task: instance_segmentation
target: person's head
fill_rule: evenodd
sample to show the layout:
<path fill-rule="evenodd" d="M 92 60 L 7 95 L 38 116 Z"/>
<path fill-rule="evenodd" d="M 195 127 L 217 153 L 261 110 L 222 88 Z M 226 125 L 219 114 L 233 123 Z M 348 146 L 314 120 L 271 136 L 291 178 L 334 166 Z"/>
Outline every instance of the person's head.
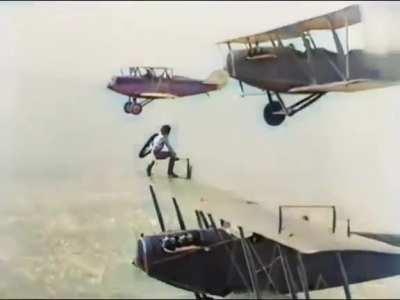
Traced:
<path fill-rule="evenodd" d="M 174 251 L 176 248 L 176 242 L 174 238 L 166 236 L 161 240 L 161 244 L 162 248 L 166 249 L 170 251 Z"/>
<path fill-rule="evenodd" d="M 160 130 L 162 135 L 169 135 L 170 131 L 171 131 L 171 127 L 168 125 L 164 125 L 160 128 L 162 129 Z"/>

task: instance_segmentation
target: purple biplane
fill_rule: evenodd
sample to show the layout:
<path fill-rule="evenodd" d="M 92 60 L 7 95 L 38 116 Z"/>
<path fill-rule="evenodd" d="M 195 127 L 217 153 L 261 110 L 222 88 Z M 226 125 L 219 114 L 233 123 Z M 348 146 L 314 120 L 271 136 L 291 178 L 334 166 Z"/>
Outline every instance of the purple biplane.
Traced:
<path fill-rule="evenodd" d="M 141 113 L 144 106 L 157 99 L 171 99 L 205 93 L 212 91 L 221 89 L 227 83 L 229 76 L 224 70 L 216 70 L 205 80 L 198 80 L 181 76 L 174 76 L 172 68 L 158 67 L 137 66 L 135 67 L 129 67 L 129 75 L 114 76 L 108 86 L 108 88 L 118 93 L 128 96 L 129 100 L 124 105 L 124 112 L 136 115 Z M 140 103 L 137 99 L 143 99 Z"/>

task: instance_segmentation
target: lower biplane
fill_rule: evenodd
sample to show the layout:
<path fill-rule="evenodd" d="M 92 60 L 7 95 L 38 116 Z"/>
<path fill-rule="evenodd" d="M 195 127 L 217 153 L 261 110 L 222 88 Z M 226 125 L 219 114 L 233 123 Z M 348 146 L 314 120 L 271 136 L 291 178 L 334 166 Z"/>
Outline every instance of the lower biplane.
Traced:
<path fill-rule="evenodd" d="M 227 44 L 229 51 L 226 61 L 226 69 L 231 77 L 238 80 L 244 97 L 243 83 L 260 89 L 266 92 L 269 101 L 264 110 L 264 118 L 268 125 L 275 126 L 280 125 L 286 118 L 294 115 L 315 102 L 328 92 L 353 92 L 389 86 L 398 84 L 400 80 L 400 53 L 392 52 L 382 55 L 359 49 L 349 49 L 349 27 L 364 22 L 359 5 L 353 5 L 343 9 L 327 14 L 261 33 L 226 40 L 217 44 Z M 312 37 L 315 32 L 319 37 L 324 31 L 331 35 L 333 40 L 332 47 L 328 49 L 320 46 L 327 43 L 326 36 L 320 40 L 321 45 Z M 285 104 L 282 94 L 307 95 L 290 106 Z M 243 45 L 246 49 L 232 49 L 233 44 Z M 340 30 L 345 37 L 345 43 L 340 39 Z"/>
<path fill-rule="evenodd" d="M 127 113 L 137 115 L 141 113 L 144 106 L 157 99 L 172 99 L 206 93 L 221 89 L 227 82 L 229 77 L 225 70 L 216 70 L 205 80 L 198 80 L 181 76 L 174 76 L 172 68 L 136 66 L 138 67 L 129 67 L 129 75 L 114 76 L 108 86 L 108 88 L 118 93 L 125 95 L 129 97 L 128 101 L 124 104 L 124 111 Z"/>
<path fill-rule="evenodd" d="M 137 255 L 133 264 L 143 270 L 149 276 L 171 285 L 194 293 L 197 299 L 209 299 L 213 296 L 225 297 L 231 293 L 253 292 L 256 299 L 260 299 L 263 292 L 282 297 L 296 299 L 301 295 L 310 300 L 310 292 L 342 286 L 346 299 L 351 299 L 351 284 L 400 275 L 400 248 L 357 234 L 346 234 L 346 225 L 338 220 L 335 206 L 279 206 L 279 219 L 269 213 L 258 203 L 246 201 L 236 201 L 216 199 L 212 201 L 202 199 L 195 210 L 199 229 L 188 229 L 176 199 L 172 198 L 180 230 L 167 230 L 154 189 L 150 185 L 150 190 L 161 230 L 159 234 L 146 236 L 142 234 L 137 246 Z M 327 227 L 319 221 L 313 222 L 317 215 L 310 212 L 315 209 L 324 209 L 330 216 Z M 289 209 L 306 208 L 299 213 L 300 219 L 286 214 Z M 240 225 L 235 228 L 233 224 L 246 224 L 245 231 Z"/>

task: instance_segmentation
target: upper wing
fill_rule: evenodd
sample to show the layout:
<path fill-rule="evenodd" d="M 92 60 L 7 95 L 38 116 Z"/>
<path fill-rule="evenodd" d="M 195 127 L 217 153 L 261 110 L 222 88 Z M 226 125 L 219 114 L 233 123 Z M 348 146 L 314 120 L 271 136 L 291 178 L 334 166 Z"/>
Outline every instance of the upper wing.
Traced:
<path fill-rule="evenodd" d="M 242 226 L 248 233 L 255 232 L 279 243 L 304 253 L 314 253 L 323 251 L 344 250 L 349 250 L 372 251 L 390 253 L 400 253 L 400 248 L 389 245 L 379 241 L 366 238 L 356 235 L 347 236 L 347 224 L 344 222 L 337 222 L 335 233 L 332 233 L 331 228 L 322 223 L 311 218 L 307 222 L 300 218 L 284 217 L 284 229 L 279 235 L 278 228 L 279 220 L 278 213 L 274 214 L 260 204 L 243 201 L 236 199 L 231 199 L 225 202 L 219 198 L 201 202 L 197 209 L 212 214 L 215 219 L 221 218 L 236 226 Z"/>
<path fill-rule="evenodd" d="M 380 241 L 397 247 L 400 247 L 400 235 L 394 234 L 377 234 L 366 232 L 352 232 L 352 234 L 354 234 L 368 238 Z"/>
<path fill-rule="evenodd" d="M 224 43 L 233 43 L 248 44 L 249 42 L 253 43 L 260 42 L 267 42 L 279 36 L 281 40 L 300 37 L 302 33 L 312 30 L 327 30 L 340 28 L 361 22 L 361 13 L 358 5 L 351 5 L 340 10 L 316 17 L 285 26 L 272 30 L 251 35 L 231 39 L 220 42 L 219 44 Z"/>
<path fill-rule="evenodd" d="M 314 253 L 322 251 L 345 250 L 354 250 L 371 251 L 400 254 L 400 248 L 392 246 L 376 240 L 370 239 L 354 234 L 347 236 L 347 222 L 336 221 L 336 231 L 332 234 L 332 228 L 322 223 L 326 221 L 322 216 L 309 214 L 309 220 L 307 221 L 292 215 L 284 213 L 282 233 L 278 233 L 279 223 L 278 207 L 273 212 L 270 208 L 272 205 L 246 201 L 227 191 L 194 182 L 189 183 L 178 181 L 171 185 L 169 179 L 157 176 L 154 180 L 161 197 L 167 198 L 173 196 L 180 202 L 183 215 L 194 215 L 194 210 L 202 210 L 206 215 L 211 214 L 216 224 L 220 218 L 230 223 L 231 232 L 240 225 L 248 235 L 254 232 L 279 243 L 304 253 Z M 177 163 L 178 173 L 181 166 Z M 235 230 L 233 234 L 239 234 Z"/>
<path fill-rule="evenodd" d="M 298 87 L 293 88 L 289 90 L 289 92 L 296 93 L 309 93 L 330 92 L 353 92 L 372 89 L 385 87 L 397 84 L 395 82 L 379 81 L 375 80 L 365 79 L 356 79 L 354 80 L 334 82 L 323 84 L 317 84 Z"/>

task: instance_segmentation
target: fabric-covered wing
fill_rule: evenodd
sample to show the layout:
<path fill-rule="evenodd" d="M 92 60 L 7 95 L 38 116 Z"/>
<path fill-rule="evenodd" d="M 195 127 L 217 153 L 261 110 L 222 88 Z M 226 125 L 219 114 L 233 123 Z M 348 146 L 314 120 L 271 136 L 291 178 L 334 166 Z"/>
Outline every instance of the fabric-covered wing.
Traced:
<path fill-rule="evenodd" d="M 396 253 L 400 254 L 400 248 L 389 245 L 380 241 L 375 240 L 356 235 L 347 236 L 347 226 L 346 222 L 338 222 L 335 234 L 324 224 L 311 220 L 305 221 L 301 219 L 291 218 L 284 218 L 284 229 L 279 235 L 278 231 L 279 215 L 272 213 L 260 204 L 243 201 L 228 201 L 228 203 L 222 203 L 225 201 L 211 200 L 201 202 L 197 208 L 207 214 L 209 213 L 213 215 L 215 219 L 221 218 L 231 223 L 231 228 L 234 229 L 238 226 L 242 226 L 246 230 L 249 235 L 254 232 L 280 243 L 304 253 L 314 253 L 323 251 L 340 250 L 350 250 L 373 251 L 388 253 Z"/>
<path fill-rule="evenodd" d="M 163 191 L 162 197 L 167 198 L 172 195 L 182 203 L 182 214 L 194 214 L 195 209 L 203 211 L 205 215 L 211 214 L 216 224 L 221 219 L 230 223 L 230 231 L 238 237 L 237 226 L 242 226 L 247 236 L 256 233 L 304 253 L 314 253 L 322 251 L 339 250 L 361 250 L 400 254 L 400 247 L 395 247 L 382 242 L 353 234 L 348 238 L 347 233 L 347 223 L 338 220 L 334 234 L 330 225 L 331 219 L 327 221 L 318 215 L 309 215 L 309 221 L 305 220 L 284 212 L 282 231 L 279 235 L 279 218 L 278 209 L 271 211 L 271 203 L 267 204 L 246 201 L 246 199 L 240 198 L 228 191 L 194 182 L 189 183 L 182 181 L 178 181 L 171 185 L 170 180 L 162 176 L 152 178 L 159 192 Z"/>
<path fill-rule="evenodd" d="M 376 240 L 398 247 L 400 247 L 400 235 L 392 234 L 379 234 L 364 232 L 352 232 L 352 234 L 360 235 L 361 236 L 372 239 Z"/>
<path fill-rule="evenodd" d="M 176 96 L 172 94 L 166 93 L 141 93 L 140 96 L 141 98 L 152 99 L 169 99 L 176 98 Z"/>
<path fill-rule="evenodd" d="M 367 79 L 354 79 L 356 80 L 342 81 L 323 84 L 319 84 L 297 87 L 293 88 L 288 91 L 294 93 L 310 93 L 331 92 L 353 92 L 366 90 L 386 87 L 397 84 L 394 82 L 379 81 Z"/>
<path fill-rule="evenodd" d="M 233 43 L 248 44 L 249 42 L 254 43 L 258 42 L 260 43 L 269 41 L 278 37 L 282 40 L 299 37 L 302 33 L 314 30 L 325 30 L 336 29 L 355 24 L 361 22 L 361 13 L 358 5 L 351 5 L 340 10 L 316 17 L 285 26 L 272 30 L 251 35 L 231 39 L 220 42 L 219 44 L 224 43 Z"/>

